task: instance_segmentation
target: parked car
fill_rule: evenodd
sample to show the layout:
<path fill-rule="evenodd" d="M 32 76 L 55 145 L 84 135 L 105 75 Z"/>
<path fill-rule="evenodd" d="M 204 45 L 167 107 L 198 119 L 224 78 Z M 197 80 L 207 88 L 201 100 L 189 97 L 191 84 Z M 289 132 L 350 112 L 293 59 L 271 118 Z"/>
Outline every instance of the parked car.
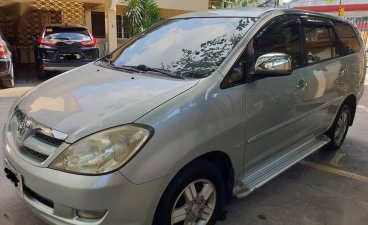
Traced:
<path fill-rule="evenodd" d="M 0 31 L 0 80 L 2 84 L 5 88 L 10 88 L 14 87 L 14 72 L 12 60 L 12 55 L 9 49 L 8 48 L 7 44 L 4 40 Z"/>
<path fill-rule="evenodd" d="M 353 124 L 357 104 L 363 93 L 365 73 L 365 55 L 361 38 L 357 36 L 357 29 L 346 21 L 335 17 L 311 12 L 277 9 L 240 9 L 190 13 L 169 19 L 142 33 L 109 55 L 91 64 L 66 73 L 40 85 L 19 98 L 11 109 L 5 128 L 3 144 L 6 174 L 22 197 L 40 217 L 53 224 L 134 224 L 145 225 L 214 224 L 222 206 L 234 196 L 244 197 L 303 158 L 323 147 L 334 151 L 342 145 L 349 127 Z"/>
<path fill-rule="evenodd" d="M 97 41 L 90 33 L 86 27 L 78 25 L 64 24 L 52 24 L 45 26 L 41 36 L 37 38 L 37 43 L 35 47 L 35 58 L 37 66 L 39 70 L 39 78 L 45 78 L 50 71 L 64 72 L 69 70 L 96 60 L 99 56 L 99 51 Z"/>

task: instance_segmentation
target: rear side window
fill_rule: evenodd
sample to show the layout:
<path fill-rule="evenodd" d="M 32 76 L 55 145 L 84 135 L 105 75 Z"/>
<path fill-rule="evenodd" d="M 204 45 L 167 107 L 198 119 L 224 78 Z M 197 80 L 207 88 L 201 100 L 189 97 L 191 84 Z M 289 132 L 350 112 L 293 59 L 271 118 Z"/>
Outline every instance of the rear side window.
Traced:
<path fill-rule="evenodd" d="M 333 57 L 332 44 L 332 40 L 331 42 L 329 27 L 321 25 L 308 25 L 308 24 L 304 26 L 304 28 L 305 38 L 307 58 L 307 63 L 310 64 L 317 63 L 321 61 L 330 59 Z"/>
<path fill-rule="evenodd" d="M 350 24 L 342 23 L 334 23 L 334 26 L 339 40 L 341 45 L 343 55 L 347 55 L 359 52 L 361 47 L 358 39 L 355 32 L 354 31 Z"/>
<path fill-rule="evenodd" d="M 92 41 L 91 37 L 86 29 L 80 28 L 56 28 L 54 27 L 52 28 L 49 27 L 45 29 L 45 34 L 44 39 L 47 40 L 61 40 L 80 41 Z"/>

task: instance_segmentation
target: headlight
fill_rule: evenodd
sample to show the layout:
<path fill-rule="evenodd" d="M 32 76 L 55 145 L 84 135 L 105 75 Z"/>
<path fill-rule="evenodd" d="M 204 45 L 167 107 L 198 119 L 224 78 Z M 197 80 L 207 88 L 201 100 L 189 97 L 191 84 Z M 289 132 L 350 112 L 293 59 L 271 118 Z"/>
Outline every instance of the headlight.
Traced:
<path fill-rule="evenodd" d="M 118 169 L 127 163 L 143 146 L 148 140 L 153 133 L 153 128 L 141 125 L 125 125 L 120 127 L 109 129 L 92 135 L 82 139 L 71 145 L 65 150 L 51 163 L 50 168 L 63 171 L 81 174 L 97 175 L 107 173 Z"/>

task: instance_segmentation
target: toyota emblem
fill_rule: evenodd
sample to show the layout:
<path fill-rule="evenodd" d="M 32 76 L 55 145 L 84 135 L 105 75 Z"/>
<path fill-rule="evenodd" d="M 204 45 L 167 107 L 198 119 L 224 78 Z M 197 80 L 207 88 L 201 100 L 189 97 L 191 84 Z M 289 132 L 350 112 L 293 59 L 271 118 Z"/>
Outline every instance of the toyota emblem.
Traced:
<path fill-rule="evenodd" d="M 21 136 L 25 133 L 26 127 L 27 125 L 26 118 L 25 116 L 23 117 L 18 120 L 17 131 L 18 135 Z"/>

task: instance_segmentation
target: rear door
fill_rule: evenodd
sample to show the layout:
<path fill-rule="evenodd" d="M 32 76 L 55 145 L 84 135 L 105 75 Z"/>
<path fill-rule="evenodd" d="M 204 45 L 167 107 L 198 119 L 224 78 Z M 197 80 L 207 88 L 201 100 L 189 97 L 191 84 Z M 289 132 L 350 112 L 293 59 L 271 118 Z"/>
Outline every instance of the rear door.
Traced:
<path fill-rule="evenodd" d="M 331 21 L 316 17 L 302 17 L 304 39 L 305 45 L 305 56 L 306 80 L 307 86 L 305 89 L 305 94 L 302 100 L 303 107 L 308 114 L 309 120 L 314 122 L 315 126 L 312 131 L 315 136 L 327 130 L 331 124 L 340 105 L 347 91 L 347 74 L 346 59 L 341 57 L 341 51 L 335 31 L 332 25 Z"/>

